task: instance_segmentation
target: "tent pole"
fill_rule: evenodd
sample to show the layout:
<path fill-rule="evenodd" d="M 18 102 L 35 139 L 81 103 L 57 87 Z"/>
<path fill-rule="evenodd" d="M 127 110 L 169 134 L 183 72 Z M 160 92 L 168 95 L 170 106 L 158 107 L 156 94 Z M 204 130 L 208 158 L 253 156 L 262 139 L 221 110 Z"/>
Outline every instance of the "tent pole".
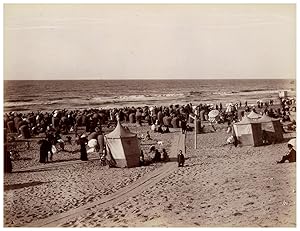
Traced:
<path fill-rule="evenodd" d="M 194 145 L 195 145 L 194 149 L 197 149 L 197 120 L 195 119 L 197 119 L 196 115 L 194 121 L 195 121 L 194 124 L 195 122 L 194 128 L 195 126 L 195 135 L 194 139 L 195 139 Z"/>

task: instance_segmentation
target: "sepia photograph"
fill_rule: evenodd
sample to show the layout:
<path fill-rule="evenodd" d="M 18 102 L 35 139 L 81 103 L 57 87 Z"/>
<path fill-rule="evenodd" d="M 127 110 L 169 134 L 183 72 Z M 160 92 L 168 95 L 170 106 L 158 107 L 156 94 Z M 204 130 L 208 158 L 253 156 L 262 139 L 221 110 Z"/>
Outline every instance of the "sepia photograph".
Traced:
<path fill-rule="evenodd" d="M 101 3 L 35 4 L 3 3 L 3 114 L 3 227 L 92 228 L 96 227 L 163 228 L 167 227 L 220 228 L 296 227 L 296 7 L 296 3 L 195 3 L 191 4 L 137 3 Z"/>

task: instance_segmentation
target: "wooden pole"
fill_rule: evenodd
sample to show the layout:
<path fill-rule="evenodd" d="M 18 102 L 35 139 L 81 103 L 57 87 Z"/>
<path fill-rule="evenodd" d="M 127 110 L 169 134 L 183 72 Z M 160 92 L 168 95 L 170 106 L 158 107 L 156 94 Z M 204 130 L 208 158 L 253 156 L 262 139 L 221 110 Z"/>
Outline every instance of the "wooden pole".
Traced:
<path fill-rule="evenodd" d="M 194 119 L 194 131 L 195 129 L 194 138 L 195 141 L 194 142 L 194 149 L 197 149 L 197 119 L 196 121 L 197 117 L 195 114 L 195 116 L 189 115 L 190 118 Z"/>
<path fill-rule="evenodd" d="M 194 146 L 195 144 L 194 149 L 197 149 L 197 118 L 196 115 L 194 119 L 195 123 L 194 121 L 195 125 L 194 128 L 195 126 L 195 135 L 194 140 L 195 138 Z"/>
<path fill-rule="evenodd" d="M 195 149 L 197 149 L 197 117 L 195 114 Z"/>

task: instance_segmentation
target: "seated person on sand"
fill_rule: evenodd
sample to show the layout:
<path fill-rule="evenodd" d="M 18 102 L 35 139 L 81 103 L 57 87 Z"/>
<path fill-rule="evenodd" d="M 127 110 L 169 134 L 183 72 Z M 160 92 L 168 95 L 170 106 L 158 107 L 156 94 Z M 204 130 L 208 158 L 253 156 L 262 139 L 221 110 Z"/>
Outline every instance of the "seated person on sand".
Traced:
<path fill-rule="evenodd" d="M 163 132 L 164 133 L 170 133 L 169 127 L 167 125 L 166 128 Z"/>
<path fill-rule="evenodd" d="M 161 160 L 161 154 L 158 150 L 157 148 L 155 151 L 154 159 L 153 157 L 152 161 L 155 162 L 160 162 Z"/>
<path fill-rule="evenodd" d="M 151 128 L 152 131 L 156 131 L 156 127 L 155 124 L 152 124 L 150 128 Z"/>
<path fill-rule="evenodd" d="M 107 161 L 106 156 L 106 151 L 104 148 L 100 157 L 100 165 L 102 166 L 106 166 L 107 162 L 105 161 Z"/>
<path fill-rule="evenodd" d="M 156 150 L 155 146 L 153 146 L 155 145 L 151 146 L 149 151 L 150 153 Z"/>
<path fill-rule="evenodd" d="M 277 161 L 277 163 L 284 163 L 287 159 L 290 163 L 292 162 L 296 162 L 296 151 L 295 151 L 293 146 L 290 144 L 288 144 L 289 152 L 286 156 L 285 154 L 280 161 Z"/>
<path fill-rule="evenodd" d="M 186 129 L 186 131 L 193 131 L 193 128 L 188 125 L 190 124 L 187 124 Z M 204 126 L 203 125 L 203 127 L 204 127 Z"/>
<path fill-rule="evenodd" d="M 58 143 L 60 148 L 61 148 L 62 151 L 64 151 L 64 142 L 60 134 L 60 133 L 59 129 L 57 132 L 56 130 L 55 137 L 55 142 L 56 140 L 55 144 L 57 144 Z"/>
<path fill-rule="evenodd" d="M 148 130 L 145 138 L 147 140 L 151 140 L 151 138 Z"/>
<path fill-rule="evenodd" d="M 262 141 L 264 145 L 269 144 L 270 144 L 270 140 L 268 135 L 266 131 L 264 130 L 262 130 Z"/>
<path fill-rule="evenodd" d="M 231 144 L 233 144 L 236 148 L 238 146 L 239 142 L 236 136 L 235 135 L 231 135 L 226 141 L 226 145 Z"/>
<path fill-rule="evenodd" d="M 291 130 L 296 131 L 296 121 L 294 120 L 292 120 L 291 123 L 287 124 L 287 130 Z"/>
<path fill-rule="evenodd" d="M 166 162 L 170 161 L 170 159 L 165 149 L 162 149 L 162 152 L 163 156 L 162 161 Z"/>
<path fill-rule="evenodd" d="M 140 157 L 140 165 L 143 166 L 145 164 L 145 160 L 143 150 L 141 150 Z"/>
<path fill-rule="evenodd" d="M 161 125 L 157 128 L 156 132 L 163 133 L 164 133 Z"/>

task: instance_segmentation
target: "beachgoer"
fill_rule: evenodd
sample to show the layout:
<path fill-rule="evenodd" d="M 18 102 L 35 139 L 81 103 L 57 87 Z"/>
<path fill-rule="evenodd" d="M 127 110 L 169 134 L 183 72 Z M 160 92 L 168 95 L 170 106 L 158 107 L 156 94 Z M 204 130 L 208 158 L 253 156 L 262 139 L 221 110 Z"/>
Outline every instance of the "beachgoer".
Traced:
<path fill-rule="evenodd" d="M 163 156 L 162 161 L 166 162 L 170 161 L 170 159 L 165 149 L 162 149 L 162 152 Z"/>
<path fill-rule="evenodd" d="M 184 166 L 184 162 L 185 162 L 184 156 L 181 149 L 180 151 L 179 149 L 179 153 L 177 159 L 178 163 L 178 167 L 183 167 Z"/>
<path fill-rule="evenodd" d="M 154 131 L 156 131 L 156 127 L 155 124 L 152 124 L 151 126 L 151 130 Z"/>
<path fill-rule="evenodd" d="M 48 162 L 48 152 L 50 152 L 50 160 L 52 160 L 53 154 L 52 150 L 52 146 L 51 142 L 50 142 L 47 140 L 43 139 L 39 141 L 38 144 L 40 144 L 40 158 L 39 162 L 41 163 L 45 163 Z"/>
<path fill-rule="evenodd" d="M 103 149 L 102 154 L 100 158 L 100 165 L 102 166 L 106 166 L 107 162 L 106 155 L 106 151 L 104 150 Z"/>
<path fill-rule="evenodd" d="M 166 128 L 163 132 L 164 133 L 170 133 L 169 127 L 167 125 Z"/>
<path fill-rule="evenodd" d="M 156 150 L 155 146 L 153 144 L 150 148 L 149 152 L 151 153 L 152 152 Z"/>
<path fill-rule="evenodd" d="M 70 136 L 66 136 L 67 141 L 66 142 L 71 145 L 72 145 L 72 137 Z"/>
<path fill-rule="evenodd" d="M 147 131 L 146 138 L 146 140 L 151 140 L 151 138 L 149 132 L 150 131 Z"/>
<path fill-rule="evenodd" d="M 153 157 L 153 162 L 160 162 L 161 160 L 161 154 L 156 148 L 154 158 Z"/>
<path fill-rule="evenodd" d="M 162 130 L 162 125 L 159 125 L 158 129 L 157 127 L 157 132 L 160 133 L 164 133 L 163 128 Z"/>
<path fill-rule="evenodd" d="M 87 155 L 86 145 L 88 141 L 87 138 L 88 137 L 84 134 L 80 137 L 79 141 L 80 147 L 80 154 L 81 152 L 80 158 L 82 161 L 86 161 L 88 160 Z"/>
<path fill-rule="evenodd" d="M 287 159 L 290 163 L 292 162 L 296 162 L 296 151 L 295 151 L 293 146 L 290 144 L 288 144 L 289 153 L 286 155 L 284 155 L 280 161 L 277 161 L 277 163 L 284 163 Z"/>
<path fill-rule="evenodd" d="M 141 150 L 140 157 L 140 165 L 143 166 L 144 164 L 145 163 L 143 150 Z"/>
<path fill-rule="evenodd" d="M 185 134 L 186 133 L 187 125 L 186 127 L 187 124 L 185 120 L 182 120 L 181 122 L 182 134 Z"/>
<path fill-rule="evenodd" d="M 58 131 L 60 130 L 56 131 L 55 136 L 55 144 L 57 144 L 58 143 L 60 148 L 61 148 L 62 151 L 64 151 L 64 142 L 60 134 L 60 131 Z"/>
<path fill-rule="evenodd" d="M 10 152 L 8 150 L 7 144 L 4 144 L 4 172 L 7 173 L 11 173 L 12 171 L 12 162 Z"/>

